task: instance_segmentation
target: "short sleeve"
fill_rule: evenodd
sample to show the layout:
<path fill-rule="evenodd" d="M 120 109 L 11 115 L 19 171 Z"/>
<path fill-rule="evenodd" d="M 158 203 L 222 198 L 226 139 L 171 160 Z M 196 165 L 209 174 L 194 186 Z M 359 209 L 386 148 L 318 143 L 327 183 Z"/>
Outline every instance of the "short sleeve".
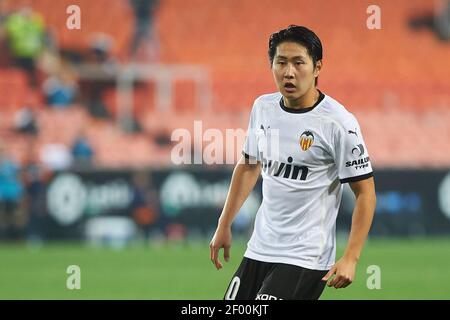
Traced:
<path fill-rule="evenodd" d="M 252 109 L 248 126 L 247 135 L 242 153 L 247 159 L 258 160 L 258 145 L 257 130 L 258 130 L 256 122 L 257 122 L 257 103 L 255 102 Z"/>
<path fill-rule="evenodd" d="M 338 174 L 341 183 L 355 182 L 369 178 L 373 176 L 373 171 L 368 151 L 361 132 L 360 127 L 355 117 L 350 114 L 338 127 L 335 133 L 334 146 L 335 153 L 334 151 L 335 162 L 337 166 Z"/>

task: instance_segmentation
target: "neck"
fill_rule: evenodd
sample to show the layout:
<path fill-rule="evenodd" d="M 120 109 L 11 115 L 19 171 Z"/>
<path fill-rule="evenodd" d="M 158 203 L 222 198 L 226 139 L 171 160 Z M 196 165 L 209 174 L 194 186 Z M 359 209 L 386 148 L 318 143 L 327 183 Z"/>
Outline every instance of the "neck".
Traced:
<path fill-rule="evenodd" d="M 313 87 L 309 90 L 303 95 L 296 99 L 287 99 L 283 96 L 284 103 L 287 108 L 296 109 L 308 108 L 313 106 L 317 101 L 318 100 L 320 95 L 318 89 L 317 91 L 316 87 Z"/>

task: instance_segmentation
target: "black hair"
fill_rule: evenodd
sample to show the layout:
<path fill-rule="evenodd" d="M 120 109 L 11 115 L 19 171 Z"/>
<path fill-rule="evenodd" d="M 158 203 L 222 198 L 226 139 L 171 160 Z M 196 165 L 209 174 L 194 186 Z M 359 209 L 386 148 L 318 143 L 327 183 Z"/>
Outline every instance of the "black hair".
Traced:
<path fill-rule="evenodd" d="M 290 25 L 289 24 L 288 28 L 280 30 L 272 34 L 269 39 L 269 48 L 268 53 L 270 61 L 270 65 L 272 66 L 276 51 L 277 46 L 283 42 L 295 42 L 300 44 L 306 48 L 309 55 L 312 59 L 314 68 L 316 67 L 317 61 L 322 60 L 322 44 L 318 36 L 314 32 L 304 26 Z M 315 83 L 317 85 L 318 81 L 318 77 L 316 76 Z"/>

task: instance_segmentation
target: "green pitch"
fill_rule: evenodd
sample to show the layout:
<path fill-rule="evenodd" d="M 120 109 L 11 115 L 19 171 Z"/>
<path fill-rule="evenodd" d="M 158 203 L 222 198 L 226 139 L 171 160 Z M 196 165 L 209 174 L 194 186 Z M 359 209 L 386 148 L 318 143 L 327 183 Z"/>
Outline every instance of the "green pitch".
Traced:
<path fill-rule="evenodd" d="M 194 299 L 222 299 L 224 291 L 241 258 L 245 248 L 245 242 L 236 241 L 232 248 L 232 259 L 222 270 L 218 271 L 214 269 L 209 259 L 208 241 L 186 244 L 166 244 L 147 247 L 135 246 L 120 250 L 94 248 L 77 244 L 48 244 L 38 250 L 32 250 L 21 244 L 0 244 L 0 299 Z M 345 289 L 327 288 L 321 299 L 450 299 L 450 238 L 443 239 L 401 240 L 372 240 L 368 241 L 358 266 L 356 279 L 352 285 Z M 81 289 L 68 290 L 66 286 L 66 280 L 70 275 L 66 271 L 69 265 L 78 265 L 81 271 Z M 372 275 L 367 273 L 367 268 L 371 265 L 378 265 L 381 271 L 381 289 L 367 289 L 367 280 Z M 343 249 L 340 245 L 338 252 L 339 256 Z"/>

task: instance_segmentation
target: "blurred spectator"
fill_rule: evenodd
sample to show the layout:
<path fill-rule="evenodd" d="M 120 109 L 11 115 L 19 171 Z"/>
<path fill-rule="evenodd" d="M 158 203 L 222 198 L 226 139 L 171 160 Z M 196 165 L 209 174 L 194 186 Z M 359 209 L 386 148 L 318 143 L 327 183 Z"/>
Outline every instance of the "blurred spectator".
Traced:
<path fill-rule="evenodd" d="M 152 184 L 150 173 L 146 172 L 137 172 L 132 176 L 133 188 L 132 213 L 135 222 L 138 226 L 143 234 L 144 238 L 148 240 L 150 236 L 152 226 L 154 226 L 159 217 L 157 205 L 157 193 Z"/>
<path fill-rule="evenodd" d="M 121 119 L 121 128 L 124 132 L 134 134 L 143 132 L 143 131 L 142 127 L 137 118 L 133 115 L 129 115 L 127 116 L 122 116 Z"/>
<path fill-rule="evenodd" d="M 114 45 L 114 41 L 112 37 L 106 34 L 100 33 L 96 33 L 93 37 L 90 45 L 90 49 L 88 57 L 89 62 L 102 66 L 103 71 L 107 72 L 114 73 L 117 66 L 117 60 L 113 57 L 112 53 L 112 49 Z"/>
<path fill-rule="evenodd" d="M 446 41 L 450 40 L 450 0 L 446 0 L 448 1 L 444 1 L 444 5 L 442 10 L 434 19 L 433 29 L 438 36 L 441 40 Z"/>
<path fill-rule="evenodd" d="M 0 1 L 0 57 L 0 67 L 9 67 L 12 63 L 11 58 L 8 47 L 7 38 L 6 27 L 6 23 L 7 19 L 10 14 L 6 1 Z"/>
<path fill-rule="evenodd" d="M 92 146 L 84 133 L 80 133 L 76 138 L 72 145 L 73 164 L 75 167 L 82 168 L 91 167 L 93 164 L 94 151 Z"/>
<path fill-rule="evenodd" d="M 441 12 L 430 13 L 422 14 L 421 16 L 415 17 L 410 20 L 410 26 L 414 29 L 419 29 L 423 27 L 429 28 L 437 35 L 440 40 L 445 41 L 450 40 L 450 0 L 444 0 Z"/>
<path fill-rule="evenodd" d="M 24 106 L 15 113 L 14 122 L 14 128 L 16 132 L 27 134 L 34 136 L 36 136 L 38 132 L 38 128 L 37 126 L 35 114 L 33 110 L 29 107 L 28 106 Z"/>
<path fill-rule="evenodd" d="M 25 209 L 28 214 L 27 228 L 26 233 L 27 240 L 30 245 L 40 245 L 44 239 L 44 226 L 46 215 L 46 175 L 42 167 L 38 164 L 38 160 L 34 153 L 34 148 L 31 146 L 28 151 L 29 152 L 23 168 L 23 179 L 25 187 Z"/>
<path fill-rule="evenodd" d="M 157 145 L 161 147 L 168 147 L 172 145 L 171 134 L 167 129 L 163 129 L 158 131 L 154 134 L 154 140 Z"/>
<path fill-rule="evenodd" d="M 96 118 L 105 119 L 110 119 L 112 118 L 110 112 L 109 112 L 107 107 L 100 96 L 95 93 L 88 99 L 87 103 L 87 107 L 90 114 L 92 116 Z M 92 90 L 93 93 L 96 90 Z"/>
<path fill-rule="evenodd" d="M 86 104 L 90 113 L 93 117 L 105 119 L 111 119 L 111 115 L 103 100 L 103 94 L 106 89 L 114 87 L 118 64 L 117 60 L 113 57 L 111 51 L 115 41 L 108 35 L 100 33 L 96 33 L 92 40 L 87 59 L 87 63 L 93 66 L 96 73 L 103 75 L 106 80 L 100 81 L 96 79 L 92 80 L 83 80 L 84 86 L 83 94 L 86 99 Z"/>
<path fill-rule="evenodd" d="M 18 165 L 8 157 L 2 145 L 0 145 L 0 238 L 6 237 L 7 238 L 13 238 L 17 237 L 18 225 L 17 213 L 23 192 L 23 187 L 19 177 L 20 169 Z"/>
<path fill-rule="evenodd" d="M 43 17 L 28 7 L 24 7 L 17 12 L 10 15 L 6 20 L 5 26 L 6 28 L 6 33 L 11 54 L 15 60 L 17 65 L 24 69 L 29 73 L 31 85 L 36 86 L 37 84 L 36 71 L 36 60 L 40 55 L 44 48 L 45 33 Z"/>
<path fill-rule="evenodd" d="M 144 49 L 148 50 L 145 54 L 146 58 L 141 60 L 157 60 L 157 48 L 158 46 L 156 33 L 154 29 L 154 12 L 159 3 L 159 0 L 129 0 L 135 16 L 135 23 L 133 39 L 131 44 L 130 53 L 131 57 L 135 58 L 139 55 L 138 52 Z M 153 52 L 149 52 L 149 49 L 153 49 Z"/>
<path fill-rule="evenodd" d="M 5 1 L 0 1 L 0 35 L 3 35 L 4 29 L 4 25 L 10 13 L 7 7 L 7 5 Z"/>
<path fill-rule="evenodd" d="M 47 169 L 53 172 L 58 171 L 69 169 L 72 165 L 73 160 L 72 155 L 68 147 L 64 144 L 60 144 L 54 143 L 56 144 L 47 144 L 43 145 L 40 151 L 40 161 L 45 165 Z"/>
<path fill-rule="evenodd" d="M 75 73 L 72 69 L 67 62 L 59 61 L 57 64 L 57 70 L 45 80 L 42 88 L 45 95 L 47 104 L 57 107 L 62 108 L 69 106 L 74 103 L 78 91 L 78 87 L 77 80 Z"/>

